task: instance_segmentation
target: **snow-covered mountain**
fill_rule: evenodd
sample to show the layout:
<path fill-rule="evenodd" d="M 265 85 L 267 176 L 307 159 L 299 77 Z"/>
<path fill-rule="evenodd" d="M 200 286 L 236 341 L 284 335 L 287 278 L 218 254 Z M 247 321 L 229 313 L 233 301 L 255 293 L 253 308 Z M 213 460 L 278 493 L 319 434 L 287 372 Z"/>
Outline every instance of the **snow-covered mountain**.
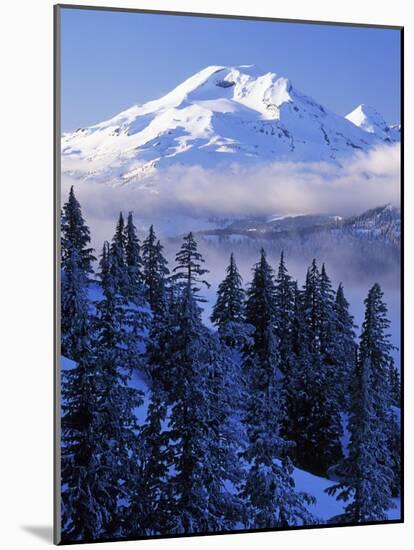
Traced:
<path fill-rule="evenodd" d="M 361 106 L 346 117 L 339 116 L 295 88 L 288 79 L 271 72 L 262 72 L 253 66 L 226 67 L 210 66 L 192 76 L 160 99 L 134 106 L 106 121 L 62 136 L 62 171 L 75 177 L 100 181 L 115 185 L 139 181 L 159 168 L 177 165 L 198 165 L 209 168 L 234 163 L 246 164 L 278 160 L 301 161 L 336 161 L 359 150 L 365 151 L 376 145 L 399 140 L 398 130 L 390 128 L 377 113 Z"/>
<path fill-rule="evenodd" d="M 361 104 L 354 110 L 344 117 L 360 128 L 371 134 L 373 134 L 381 138 L 387 142 L 392 142 L 400 140 L 400 128 L 396 125 L 388 125 L 375 108 L 367 105 Z"/>

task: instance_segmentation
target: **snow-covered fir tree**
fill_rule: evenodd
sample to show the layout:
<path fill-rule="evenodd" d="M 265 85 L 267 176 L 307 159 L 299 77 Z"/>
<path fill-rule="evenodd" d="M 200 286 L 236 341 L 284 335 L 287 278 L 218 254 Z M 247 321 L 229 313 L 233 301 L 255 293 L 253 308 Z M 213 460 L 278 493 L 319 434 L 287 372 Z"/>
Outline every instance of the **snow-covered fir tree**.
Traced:
<path fill-rule="evenodd" d="M 217 326 L 221 328 L 228 322 L 234 322 L 241 323 L 244 319 L 244 301 L 245 295 L 242 283 L 242 278 L 238 270 L 233 252 L 231 253 L 229 265 L 226 270 L 226 277 L 219 285 L 217 293 L 217 299 L 212 311 L 211 320 Z"/>
<path fill-rule="evenodd" d="M 126 518 L 127 530 L 130 536 L 148 536 L 168 533 L 172 505 L 169 478 L 169 469 L 173 461 L 173 451 L 170 441 L 170 431 L 166 429 L 168 406 L 168 396 L 157 382 L 153 380 L 145 425 L 140 429 L 137 443 L 133 456 L 135 460 L 134 477 L 128 489 L 128 506 L 126 512 Z"/>
<path fill-rule="evenodd" d="M 76 198 L 73 186 L 72 186 L 69 193 L 68 201 L 63 205 L 61 215 L 61 251 L 62 265 L 65 265 L 65 260 L 69 258 L 73 248 L 77 251 L 79 258 L 78 258 L 81 269 L 88 274 L 93 272 L 92 265 L 96 259 L 93 254 L 93 248 L 90 247 L 90 231 L 84 220 L 80 204 Z"/>
<path fill-rule="evenodd" d="M 391 491 L 392 497 L 397 497 L 401 496 L 402 482 L 402 433 L 400 415 L 402 413 L 397 413 L 396 409 L 392 409 L 390 415 L 390 420 L 388 424 L 387 435 L 387 440 L 391 458 L 390 465 L 392 472 Z"/>
<path fill-rule="evenodd" d="M 72 247 L 72 261 L 66 257 L 67 268 L 62 279 L 62 300 L 73 305 L 73 309 L 67 308 L 67 312 L 71 315 L 71 324 L 62 335 L 62 350 L 76 361 L 74 368 L 61 371 L 61 429 L 62 531 L 64 540 L 94 539 L 102 530 L 106 512 L 101 510 L 100 495 L 104 485 L 100 483 L 101 470 L 95 456 L 99 448 L 97 435 L 99 409 L 98 404 L 99 373 L 96 372 L 96 363 L 93 351 L 92 329 L 86 292 L 85 273 L 80 266 L 75 248 Z"/>
<path fill-rule="evenodd" d="M 327 274 L 324 262 L 321 267 L 319 286 L 320 298 L 319 311 L 320 335 L 319 340 L 320 350 L 333 381 L 336 384 L 335 353 L 336 355 L 335 325 L 336 321 L 335 300 L 335 293 L 333 289 L 331 281 Z"/>
<path fill-rule="evenodd" d="M 247 507 L 246 526 L 252 528 L 270 528 L 312 523 L 313 519 L 306 506 L 312 501 L 310 496 L 296 491 L 292 475 L 293 467 L 287 455 L 290 444 L 279 434 L 283 410 L 280 366 L 280 359 L 277 349 L 277 338 L 274 331 L 275 307 L 275 289 L 272 270 L 267 260 L 263 249 L 260 260 L 254 269 L 252 282 L 247 292 L 246 319 L 254 328 L 252 345 L 246 349 L 245 368 L 248 387 L 247 411 L 244 420 L 248 438 L 247 447 L 243 454 L 247 469 L 245 480 L 240 485 L 240 494 Z"/>
<path fill-rule="evenodd" d="M 293 330 L 295 299 L 295 284 L 288 272 L 286 265 L 283 251 L 282 250 L 275 282 L 275 331 L 278 341 L 278 349 L 280 364 L 280 369 L 283 375 L 282 385 L 284 406 L 288 407 L 288 395 L 292 396 L 292 385 L 295 381 L 295 366 L 293 350 Z M 281 430 L 282 435 L 288 436 L 289 429 L 287 425 L 290 420 L 286 409 L 282 415 Z"/>
<path fill-rule="evenodd" d="M 121 294 L 126 298 L 129 293 L 129 282 L 128 271 L 126 265 L 126 244 L 125 225 L 122 212 L 120 212 L 113 237 L 110 246 L 110 268 L 112 279 L 112 284 L 116 286 L 117 292 Z"/>
<path fill-rule="evenodd" d="M 87 295 L 88 289 L 89 277 L 92 271 L 92 264 L 95 259 L 93 255 L 93 250 L 90 246 L 90 232 L 83 218 L 80 205 L 75 196 L 72 186 L 67 200 L 62 209 L 61 224 L 61 348 L 62 354 L 72 359 L 77 360 L 83 349 L 82 339 L 87 331 L 83 325 L 87 321 L 88 299 Z"/>
<path fill-rule="evenodd" d="M 87 273 L 82 269 L 77 249 L 74 246 L 67 250 L 67 254 L 62 265 L 61 284 L 61 354 L 69 358 L 78 361 L 83 355 L 86 346 L 85 341 L 89 341 L 89 333 L 91 328 L 89 311 L 90 305 L 88 297 L 88 282 Z"/>
<path fill-rule="evenodd" d="M 96 367 L 95 359 L 90 348 L 85 347 L 76 367 L 62 372 L 61 463 L 62 535 L 63 541 L 93 540 L 103 532 L 105 523 L 110 521 L 111 513 L 116 505 L 115 501 L 108 502 L 106 495 L 106 484 L 103 467 L 98 458 L 102 449 L 99 431 L 100 425 L 99 392 L 100 372 Z"/>
<path fill-rule="evenodd" d="M 125 229 L 125 224 L 124 217 L 122 211 L 120 211 L 114 234 L 112 244 L 117 244 L 120 248 L 122 250 L 122 254 L 125 261 L 126 244 L 127 242 L 127 237 Z"/>
<path fill-rule="evenodd" d="M 128 520 L 130 532 L 137 536 L 167 533 L 170 525 L 170 517 L 172 505 L 169 481 L 169 473 L 173 458 L 173 448 L 170 441 L 170 431 L 168 427 L 168 408 L 174 400 L 174 379 L 171 374 L 170 356 L 173 348 L 176 331 L 175 319 L 177 315 L 175 308 L 176 304 L 171 302 L 165 289 L 160 289 L 157 305 L 154 311 L 146 346 L 145 360 L 146 364 L 145 369 L 150 382 L 151 392 L 145 423 L 139 434 L 139 442 L 134 453 L 137 471 L 136 480 L 129 493 Z"/>
<path fill-rule="evenodd" d="M 125 241 L 124 244 L 124 257 L 125 263 L 124 268 L 126 276 L 126 286 L 123 288 L 126 301 L 127 317 L 127 323 L 135 339 L 138 346 L 144 339 L 144 335 L 150 323 L 150 314 L 147 307 L 142 271 L 142 262 L 140 254 L 140 245 L 133 219 L 132 213 L 129 213 L 124 230 Z"/>
<path fill-rule="evenodd" d="M 299 290 L 297 282 L 294 282 L 293 290 L 294 296 L 291 343 L 292 347 L 292 357 L 290 365 L 284 376 L 284 388 L 286 413 L 282 420 L 282 432 L 288 440 L 294 442 L 288 453 L 296 464 L 300 464 L 300 449 L 304 446 L 307 435 L 307 418 L 309 417 L 312 404 L 310 395 L 311 381 L 311 365 L 309 353 L 309 335 L 306 324 L 302 292 Z"/>
<path fill-rule="evenodd" d="M 125 301 L 117 280 L 117 271 L 112 269 L 112 250 L 118 251 L 105 242 L 101 258 L 99 275 L 102 288 L 102 297 L 96 304 L 96 315 L 94 331 L 95 337 L 95 352 L 97 369 L 100 377 L 97 397 L 99 408 L 97 419 L 100 424 L 98 430 L 101 447 L 96 457 L 102 464 L 102 482 L 106 484 L 105 493 L 107 500 L 102 505 L 107 518 L 102 528 L 104 536 L 124 535 L 125 510 L 119 499 L 126 499 L 134 482 L 135 470 L 134 454 L 137 446 L 137 420 L 135 411 L 142 403 L 142 392 L 132 387 L 130 383 L 132 370 L 136 365 L 136 350 L 132 349 L 130 335 L 125 329 L 126 321 Z"/>
<path fill-rule="evenodd" d="M 186 284 L 182 289 L 181 297 L 176 306 L 176 315 L 172 339 L 168 341 L 167 350 L 160 359 L 164 368 L 170 371 L 173 384 L 170 394 L 171 410 L 168 422 L 169 438 L 172 443 L 173 459 L 169 481 L 171 504 L 169 532 L 178 533 L 190 533 L 231 529 L 235 525 L 238 507 L 238 499 L 227 486 L 229 481 L 235 483 L 239 476 L 237 469 L 238 464 L 236 452 L 238 430 L 229 426 L 231 403 L 235 395 L 225 377 L 231 375 L 225 351 L 218 338 L 202 325 L 201 312 L 191 287 Z"/>
<path fill-rule="evenodd" d="M 356 372 L 352 388 L 351 407 L 348 423 L 348 429 L 350 433 L 349 454 L 342 462 L 339 469 L 342 481 L 327 490 L 331 494 L 337 493 L 337 498 L 347 502 L 344 513 L 340 518 L 341 521 L 364 522 L 386 520 L 386 512 L 392 505 L 391 497 L 393 480 L 392 461 L 388 438 L 389 431 L 392 420 L 391 401 L 387 377 L 392 360 L 391 353 L 393 347 L 389 341 L 387 310 L 379 284 L 374 284 L 365 301 L 365 315 L 360 339 L 359 354 Z"/>
<path fill-rule="evenodd" d="M 139 265 L 140 267 L 139 246 L 132 215 L 128 215 L 128 221 L 126 225 L 121 211 L 119 216 L 114 235 L 107 251 L 108 257 L 108 266 L 113 293 L 117 301 L 117 308 L 122 311 L 122 329 L 125 333 L 125 338 L 128 343 L 128 351 L 131 357 L 135 357 L 135 364 L 139 367 L 141 360 L 139 354 L 146 330 L 149 326 L 150 316 L 145 304 L 145 291 L 140 279 Z M 101 284 L 103 280 L 101 273 Z"/>
<path fill-rule="evenodd" d="M 175 444 L 174 453 L 174 475 L 169 479 L 175 503 L 171 528 L 175 533 L 189 533 L 208 530 L 213 519 L 207 509 L 209 490 L 207 486 L 209 464 L 206 455 L 209 434 L 204 421 L 208 418 L 209 406 L 207 383 L 207 371 L 204 357 L 206 346 L 205 335 L 200 320 L 200 310 L 189 287 L 185 287 L 182 293 L 182 299 L 175 338 L 175 346 L 172 350 L 171 367 L 177 382 L 175 386 L 175 400 L 172 406 L 170 421 L 171 437 Z"/>
<path fill-rule="evenodd" d="M 342 457 L 342 447 L 341 443 L 342 427 L 339 404 L 334 386 L 336 382 L 334 374 L 334 332 L 332 324 L 335 318 L 333 310 L 333 296 L 328 278 L 324 269 L 321 275 L 314 259 L 307 272 L 306 280 L 301 301 L 304 320 L 301 330 L 300 345 L 305 347 L 305 351 L 299 350 L 300 360 L 298 366 L 304 372 L 299 372 L 296 390 L 297 399 L 302 401 L 300 406 L 306 413 L 296 425 L 297 431 L 293 439 L 296 444 L 295 456 L 299 466 L 318 474 L 326 474 L 328 468 L 336 464 Z"/>
<path fill-rule="evenodd" d="M 277 276 L 275 282 L 275 324 L 276 334 L 278 338 L 278 349 L 280 357 L 280 369 L 285 375 L 291 367 L 292 359 L 292 330 L 294 311 L 294 283 L 287 269 L 284 257 L 284 253 L 282 250 L 278 267 Z"/>
<path fill-rule="evenodd" d="M 226 276 L 219 286 L 217 293 L 217 299 L 212 311 L 211 320 L 217 327 L 221 338 L 228 345 L 232 347 L 242 347 L 245 343 L 249 335 L 248 327 L 244 322 L 244 309 L 245 293 L 242 283 L 242 278 L 238 270 L 233 252 L 231 253 L 229 265 L 226 270 Z"/>
<path fill-rule="evenodd" d="M 101 537 L 122 536 L 123 516 L 120 500 L 126 496 L 125 488 L 132 472 L 131 454 L 136 444 L 136 419 L 134 411 L 143 401 L 140 392 L 128 386 L 129 357 L 120 318 L 124 311 L 120 305 L 111 268 L 110 246 L 105 242 L 100 264 L 100 276 L 102 283 L 103 297 L 97 305 L 97 314 L 92 327 L 89 319 L 85 324 L 87 332 L 79 341 L 79 354 L 76 366 L 62 373 L 62 507 L 65 540 L 95 540 Z M 88 319 L 89 311 L 85 310 L 84 315 Z"/>
<path fill-rule="evenodd" d="M 183 242 L 181 247 L 175 258 L 176 264 L 173 270 L 173 280 L 179 285 L 190 288 L 198 302 L 206 302 L 206 299 L 198 295 L 201 289 L 200 283 L 208 288 L 211 286 L 203 277 L 210 270 L 202 267 L 205 261 L 202 255 L 198 250 L 198 246 L 192 231 L 183 238 Z"/>
<path fill-rule="evenodd" d="M 357 346 L 355 340 L 355 326 L 353 317 L 349 311 L 349 304 L 345 296 L 342 283 L 340 283 L 336 292 L 335 303 L 335 356 L 334 358 L 336 367 L 337 381 L 335 385 L 338 395 L 338 402 L 343 409 L 348 410 L 350 404 L 349 399 L 351 392 L 351 387 L 352 379 L 355 374 L 355 367 L 357 355 Z"/>
<path fill-rule="evenodd" d="M 274 274 L 270 265 L 267 261 L 265 250 L 262 248 L 260 259 L 253 269 L 253 279 L 248 289 L 246 302 L 245 313 L 246 321 L 255 328 L 252 350 L 256 356 L 263 354 L 266 361 L 276 362 L 278 370 L 279 368 L 277 354 L 276 337 L 274 327 L 274 323 L 276 310 L 275 301 L 275 293 Z"/>
<path fill-rule="evenodd" d="M 342 285 L 338 286 L 339 295 L 333 289 L 331 281 L 326 271 L 325 264 L 322 264 L 320 276 L 320 298 L 321 302 L 320 313 L 321 324 L 320 341 L 320 350 L 327 375 L 329 379 L 328 383 L 336 400 L 336 406 L 338 411 L 344 407 L 344 386 L 350 373 L 346 369 L 353 371 L 355 363 L 355 350 L 353 326 L 353 320 L 349 313 L 348 304 L 345 298 Z"/>
<path fill-rule="evenodd" d="M 242 478 L 243 472 L 239 456 L 240 444 L 244 436 L 244 431 L 240 423 L 240 410 L 245 396 L 241 373 L 239 352 L 225 346 L 217 334 L 207 333 L 208 354 L 207 352 L 209 409 L 207 420 L 209 431 L 208 442 L 209 466 L 210 471 L 206 477 L 211 480 L 213 490 L 209 498 L 209 509 L 213 528 L 217 531 L 234 529 L 243 515 L 243 508 L 242 501 L 235 492 L 237 485 Z"/>
<path fill-rule="evenodd" d="M 160 301 L 165 284 L 165 280 L 169 273 L 167 265 L 167 261 L 163 255 L 163 247 L 156 236 L 153 225 L 151 224 L 147 238 L 143 241 L 141 249 L 142 261 L 143 267 L 142 271 L 146 294 L 146 298 L 152 310 L 155 311 Z"/>
<path fill-rule="evenodd" d="M 401 407 L 401 383 L 400 374 L 398 368 L 393 364 L 391 364 L 389 372 L 389 383 L 390 391 L 392 402 L 395 407 Z"/>
<path fill-rule="evenodd" d="M 129 212 L 124 232 L 125 232 L 125 260 L 130 281 L 132 288 L 133 294 L 137 294 L 138 290 L 141 294 L 143 285 L 142 274 L 142 263 L 140 242 L 137 235 L 137 231 L 134 222 L 132 212 Z"/>

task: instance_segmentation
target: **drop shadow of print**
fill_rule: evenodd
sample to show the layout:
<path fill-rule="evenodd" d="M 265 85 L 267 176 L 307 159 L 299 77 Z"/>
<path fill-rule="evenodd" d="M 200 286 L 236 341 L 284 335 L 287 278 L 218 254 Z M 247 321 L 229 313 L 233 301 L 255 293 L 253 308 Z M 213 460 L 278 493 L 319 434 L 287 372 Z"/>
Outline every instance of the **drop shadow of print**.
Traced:
<path fill-rule="evenodd" d="M 47 542 L 51 544 L 53 543 L 53 527 L 50 525 L 24 525 L 20 528 L 26 532 L 43 541 Z"/>

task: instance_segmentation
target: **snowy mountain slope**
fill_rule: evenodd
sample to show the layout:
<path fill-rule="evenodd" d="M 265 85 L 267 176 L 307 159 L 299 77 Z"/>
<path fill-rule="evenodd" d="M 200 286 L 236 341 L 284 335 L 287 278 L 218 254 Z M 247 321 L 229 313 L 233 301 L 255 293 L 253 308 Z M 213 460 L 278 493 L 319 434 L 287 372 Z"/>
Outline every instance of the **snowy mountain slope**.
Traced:
<path fill-rule="evenodd" d="M 363 130 L 370 134 L 374 134 L 387 142 L 392 142 L 399 141 L 400 137 L 400 129 L 395 125 L 388 125 L 380 114 L 372 107 L 367 105 L 361 104 L 354 110 L 345 117 L 348 120 Z"/>
<path fill-rule="evenodd" d="M 354 116 L 350 120 L 335 114 L 292 86 L 289 80 L 272 72 L 263 73 L 253 66 L 226 67 L 210 66 L 193 75 L 162 98 L 132 107 L 107 121 L 62 136 L 62 172 L 83 179 L 92 179 L 115 185 L 140 181 L 158 168 L 176 165 L 200 165 L 204 167 L 214 167 L 231 163 L 267 162 L 277 160 L 306 161 L 336 161 L 358 150 L 367 150 L 376 145 L 398 139 L 398 131 L 386 132 L 380 123 L 368 127 Z"/>

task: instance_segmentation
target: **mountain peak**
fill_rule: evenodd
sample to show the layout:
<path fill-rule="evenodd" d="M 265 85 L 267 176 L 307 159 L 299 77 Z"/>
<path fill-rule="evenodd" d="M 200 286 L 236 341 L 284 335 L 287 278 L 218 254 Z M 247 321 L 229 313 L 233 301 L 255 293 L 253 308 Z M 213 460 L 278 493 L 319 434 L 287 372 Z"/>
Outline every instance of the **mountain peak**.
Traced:
<path fill-rule="evenodd" d="M 398 129 L 388 125 L 382 116 L 374 107 L 362 103 L 351 112 L 345 116 L 345 118 L 366 132 L 372 134 L 379 136 L 386 141 L 391 142 L 400 140 Z"/>
<path fill-rule="evenodd" d="M 340 163 L 344 157 L 354 154 L 357 150 L 366 151 L 376 144 L 397 141 L 398 130 L 388 127 L 381 116 L 373 109 L 362 104 L 345 118 L 335 114 L 310 97 L 297 90 L 287 78 L 271 71 L 266 72 L 253 65 L 226 66 L 211 65 L 192 75 L 161 98 L 134 106 L 103 122 L 62 136 L 62 170 L 75 177 L 109 182 L 114 185 L 138 181 L 160 168 L 177 164 L 183 166 L 196 165 L 209 168 L 235 163 L 246 164 L 279 161 L 324 161 Z"/>
<path fill-rule="evenodd" d="M 272 72 L 264 72 L 258 67 L 254 65 L 225 66 L 211 65 L 194 74 L 166 95 L 155 102 L 163 106 L 174 106 L 185 105 L 207 101 L 222 100 L 235 102 L 259 113 L 263 119 L 278 118 L 278 109 L 283 103 L 291 101 L 290 93 L 293 88 L 289 80 Z"/>
<path fill-rule="evenodd" d="M 373 107 L 369 105 L 364 104 L 360 104 L 351 112 L 344 117 L 352 122 L 352 123 L 370 133 L 374 133 L 379 128 L 384 128 L 387 126 L 384 119 L 377 110 Z"/>

